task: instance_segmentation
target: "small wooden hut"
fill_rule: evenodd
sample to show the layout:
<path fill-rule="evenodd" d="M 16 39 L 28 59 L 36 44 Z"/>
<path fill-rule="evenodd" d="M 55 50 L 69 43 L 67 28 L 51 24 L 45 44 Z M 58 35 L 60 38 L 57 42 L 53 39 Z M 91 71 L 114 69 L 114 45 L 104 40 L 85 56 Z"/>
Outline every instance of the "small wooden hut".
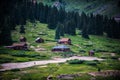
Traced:
<path fill-rule="evenodd" d="M 26 43 L 14 43 L 10 46 L 4 46 L 7 48 L 17 50 L 28 50 L 28 48 Z"/>
<path fill-rule="evenodd" d="M 70 50 L 70 48 L 68 46 L 64 45 L 59 45 L 52 48 L 53 53 L 54 52 L 69 52 Z"/>
<path fill-rule="evenodd" d="M 69 44 L 70 46 L 71 42 L 71 39 L 69 38 L 63 38 L 59 40 L 58 43 L 61 44 Z"/>
<path fill-rule="evenodd" d="M 19 40 L 21 41 L 19 42 L 26 42 L 27 40 L 25 37 L 21 36 Z"/>
<path fill-rule="evenodd" d="M 88 52 L 89 56 L 93 56 L 95 54 L 93 50 L 91 50 Z"/>
<path fill-rule="evenodd" d="M 44 43 L 44 39 L 38 37 L 35 41 L 37 43 Z"/>

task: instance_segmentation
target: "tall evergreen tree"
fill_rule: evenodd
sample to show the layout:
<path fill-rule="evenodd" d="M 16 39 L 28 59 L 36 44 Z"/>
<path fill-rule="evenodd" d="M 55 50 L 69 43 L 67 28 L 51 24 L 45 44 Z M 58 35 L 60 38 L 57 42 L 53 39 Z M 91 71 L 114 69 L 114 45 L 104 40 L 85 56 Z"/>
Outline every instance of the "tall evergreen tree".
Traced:
<path fill-rule="evenodd" d="M 60 7 L 58 14 L 58 21 L 62 23 L 63 23 L 66 17 L 66 13 L 64 8 Z"/>
<path fill-rule="evenodd" d="M 96 35 L 103 35 L 103 16 L 98 14 L 97 14 L 95 19 L 96 23 L 95 27 L 96 25 L 96 31 L 95 29 L 96 33 L 95 31 Z"/>
<path fill-rule="evenodd" d="M 55 38 L 56 40 L 60 39 L 60 28 L 59 23 L 57 27 L 56 26 L 55 34 Z"/>
<path fill-rule="evenodd" d="M 60 36 L 64 36 L 64 25 L 59 22 L 58 22 L 55 33 L 55 39 L 60 39 Z"/>
<path fill-rule="evenodd" d="M 3 27 L 1 32 L 0 35 L 0 45 L 8 45 L 12 44 L 11 31 L 11 29 L 9 25 L 10 25 L 10 17 L 8 16 L 7 15 L 4 19 Z"/>
<path fill-rule="evenodd" d="M 66 21 L 64 28 L 66 34 L 75 35 L 76 35 L 76 30 L 75 23 L 73 19 L 72 19 L 68 21 Z"/>
<path fill-rule="evenodd" d="M 85 23 L 87 22 L 85 21 L 84 20 L 82 31 L 82 37 L 88 39 L 89 39 L 88 33 L 89 25 L 90 27 L 90 22 Z"/>
<path fill-rule="evenodd" d="M 21 25 L 20 29 L 20 33 L 25 33 L 25 29 L 23 25 Z"/>
<path fill-rule="evenodd" d="M 81 13 L 80 24 L 79 29 L 82 29 L 83 28 L 85 23 L 87 23 L 87 15 L 83 12 Z"/>
<path fill-rule="evenodd" d="M 55 29 L 57 25 L 58 21 L 58 11 L 56 7 L 55 6 L 50 9 L 50 14 L 48 16 L 48 28 L 53 29 Z"/>

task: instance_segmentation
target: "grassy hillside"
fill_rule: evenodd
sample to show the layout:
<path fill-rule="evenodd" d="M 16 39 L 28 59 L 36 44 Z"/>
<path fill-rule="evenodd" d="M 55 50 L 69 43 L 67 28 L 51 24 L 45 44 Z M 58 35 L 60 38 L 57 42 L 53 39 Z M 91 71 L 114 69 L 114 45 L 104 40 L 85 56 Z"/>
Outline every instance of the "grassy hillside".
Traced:
<path fill-rule="evenodd" d="M 115 54 L 119 56 L 120 50 L 120 44 L 119 46 L 120 40 L 112 39 L 108 38 L 104 36 L 100 36 L 90 35 L 90 40 L 82 38 L 81 35 L 78 35 L 79 30 L 78 32 L 77 30 L 77 34 L 76 36 L 66 35 L 63 37 L 70 38 L 72 41 L 72 45 L 66 45 L 70 47 L 71 51 L 72 52 L 66 53 L 62 52 L 62 53 L 57 52 L 55 53 L 51 52 L 51 49 L 55 46 L 57 45 L 57 41 L 54 38 L 55 31 L 47 28 L 47 25 L 45 24 L 39 23 L 37 20 L 36 25 L 37 26 L 33 26 L 33 24 L 29 22 L 25 25 L 26 29 L 26 34 L 20 34 L 19 31 L 19 25 L 17 26 L 15 31 L 12 31 L 12 37 L 14 42 L 19 42 L 19 39 L 21 35 L 25 36 L 27 38 L 28 46 L 29 44 L 29 49 L 30 51 L 13 50 L 2 48 L 4 47 L 0 47 L 0 61 L 1 63 L 8 62 L 22 62 L 36 60 L 51 59 L 49 58 L 57 56 L 62 57 L 68 57 L 70 55 L 80 55 L 80 56 L 84 55 L 88 56 L 88 51 L 90 50 L 94 50 L 96 54 L 94 55 L 97 57 L 103 57 L 106 55 L 101 53 L 104 53 L 102 52 L 111 53 L 116 53 L 118 54 Z M 44 39 L 46 41 L 43 43 L 36 43 L 35 40 L 38 37 L 40 37 Z M 36 48 L 41 48 L 46 49 L 43 51 L 35 51 Z M 43 34 L 45 35 L 41 35 L 41 33 Z M 66 55 L 67 54 L 69 55 Z"/>
<path fill-rule="evenodd" d="M 63 37 L 67 37 L 71 39 L 72 41 L 72 45 L 68 45 L 70 48 L 71 46 L 72 51 L 76 53 L 79 53 L 79 50 L 83 50 L 88 51 L 91 49 L 99 50 L 100 49 L 102 51 L 110 52 L 114 52 L 119 53 L 120 51 L 119 52 L 120 45 L 118 45 L 120 41 L 120 40 L 115 39 L 111 39 L 104 36 L 100 36 L 90 35 L 90 40 L 82 38 L 81 35 L 78 35 L 79 31 L 77 29 L 77 34 L 76 36 L 66 35 Z M 41 47 L 46 48 L 46 50 L 50 51 L 53 46 L 57 45 L 57 43 L 55 39 L 55 30 L 52 30 L 47 28 L 47 24 L 41 24 L 43 23 L 36 22 L 36 26 L 34 27 L 33 28 L 33 24 L 29 22 L 27 22 L 26 26 L 25 24 L 26 30 L 26 34 L 22 34 L 26 37 L 29 44 L 31 46 L 37 47 L 37 46 Z M 17 31 L 14 31 L 12 35 L 13 39 L 13 40 L 18 41 L 21 34 L 19 32 L 19 27 L 17 27 Z M 35 40 L 38 37 L 40 37 L 44 39 L 45 41 L 45 43 L 36 43 Z M 45 35 L 41 35 L 42 32 Z"/>
<path fill-rule="evenodd" d="M 82 12 L 83 11 L 87 13 L 101 14 L 105 15 L 112 16 L 116 15 L 120 13 L 120 8 L 119 10 L 120 6 L 118 6 L 118 1 L 120 0 L 63 0 L 64 3 L 62 4 L 65 4 L 65 7 L 67 11 L 73 11 L 71 10 Z M 48 0 L 43 0 L 44 3 L 49 5 L 53 5 L 54 3 L 54 1 Z M 42 0 L 37 0 L 40 1 Z"/>
<path fill-rule="evenodd" d="M 54 35 L 55 31 L 47 28 L 47 24 L 44 24 L 40 23 L 37 21 L 35 26 L 31 23 L 28 20 L 26 26 L 25 24 L 26 30 L 26 34 L 20 34 L 19 31 L 19 24 L 16 28 L 16 31 L 12 31 L 12 37 L 15 42 L 19 42 L 19 37 L 22 35 L 26 37 L 29 45 L 29 51 L 14 50 L 6 49 L 2 47 L 0 47 L 0 63 L 15 62 L 22 62 L 38 60 L 45 60 L 50 59 L 54 57 L 69 57 L 69 54 L 83 56 L 88 56 L 88 51 L 91 50 L 95 50 L 95 54 L 94 56 L 102 58 L 107 60 L 101 61 L 85 61 L 84 63 L 78 64 L 69 64 L 68 62 L 64 63 L 54 64 L 50 64 L 43 66 L 37 66 L 29 68 L 21 69 L 15 69 L 3 72 L 1 72 L 0 77 L 1 80 L 10 80 L 14 79 L 25 80 L 47 80 L 45 79 L 49 76 L 53 76 L 53 80 L 58 80 L 57 76 L 61 75 L 62 74 L 80 74 L 80 76 L 79 77 L 75 77 L 74 80 L 89 80 L 94 77 L 88 75 L 89 72 L 93 72 L 98 70 L 98 66 L 99 67 L 103 70 L 101 71 L 110 70 L 120 70 L 119 65 L 120 67 L 120 64 L 118 60 L 117 60 L 120 56 L 120 44 L 119 46 L 120 40 L 113 39 L 107 38 L 104 36 L 98 36 L 90 35 L 90 40 L 82 38 L 80 34 L 79 36 L 78 33 L 76 36 L 66 35 L 63 37 L 67 37 L 71 39 L 72 41 L 72 45 L 66 45 L 69 46 L 71 48 L 71 52 L 51 52 L 52 47 L 53 47 L 58 44 L 54 38 Z M 118 77 L 114 79 L 114 77 L 109 76 L 107 77 L 95 77 L 98 80 L 104 80 L 108 79 L 113 80 L 119 80 L 120 78 Z M 35 43 L 35 39 L 38 37 L 40 37 L 44 39 L 46 41 L 43 43 Z M 40 51 L 36 52 L 32 47 L 37 48 L 43 48 L 46 50 L 44 51 Z M 115 53 L 115 56 L 111 56 L 111 53 Z M 41 35 L 41 33 L 43 34 L 45 35 Z M 79 32 L 78 30 L 77 33 Z"/>

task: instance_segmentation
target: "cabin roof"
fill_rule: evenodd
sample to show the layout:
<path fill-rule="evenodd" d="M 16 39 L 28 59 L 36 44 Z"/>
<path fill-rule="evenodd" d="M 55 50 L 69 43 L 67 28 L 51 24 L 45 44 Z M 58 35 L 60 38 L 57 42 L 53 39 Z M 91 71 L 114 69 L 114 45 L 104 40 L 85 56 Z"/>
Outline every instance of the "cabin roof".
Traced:
<path fill-rule="evenodd" d="M 63 38 L 59 40 L 60 42 L 63 41 L 69 41 L 71 39 L 67 38 Z"/>
<path fill-rule="evenodd" d="M 23 46 L 27 44 L 25 43 L 13 43 L 12 47 L 13 46 Z"/>
<path fill-rule="evenodd" d="M 68 49 L 69 47 L 65 45 L 60 45 L 53 47 L 53 49 Z"/>

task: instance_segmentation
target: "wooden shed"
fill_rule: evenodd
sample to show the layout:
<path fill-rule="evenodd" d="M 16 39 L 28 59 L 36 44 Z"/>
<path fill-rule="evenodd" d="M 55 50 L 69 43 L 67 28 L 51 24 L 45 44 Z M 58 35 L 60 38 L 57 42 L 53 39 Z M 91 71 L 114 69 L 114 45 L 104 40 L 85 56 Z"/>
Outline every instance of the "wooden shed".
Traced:
<path fill-rule="evenodd" d="M 88 52 L 89 56 L 92 56 L 96 53 L 92 50 L 91 50 Z"/>
<path fill-rule="evenodd" d="M 120 14 L 116 15 L 115 14 L 114 18 L 116 22 L 120 22 Z"/>
<path fill-rule="evenodd" d="M 69 44 L 70 46 L 71 42 L 71 39 L 69 38 L 63 38 L 59 40 L 58 43 L 61 44 Z"/>
<path fill-rule="evenodd" d="M 26 42 L 27 40 L 25 37 L 21 36 L 19 40 L 21 41 L 19 42 Z"/>
<path fill-rule="evenodd" d="M 53 53 L 54 52 L 60 52 L 58 51 L 62 52 L 60 51 L 65 52 L 69 52 L 70 50 L 70 48 L 68 46 L 64 45 L 59 45 L 52 48 Z"/>
<path fill-rule="evenodd" d="M 37 43 L 44 43 L 44 39 L 38 37 L 35 41 Z"/>
<path fill-rule="evenodd" d="M 26 43 L 14 43 L 10 46 L 4 46 L 7 48 L 17 50 L 28 50 L 28 47 Z"/>

